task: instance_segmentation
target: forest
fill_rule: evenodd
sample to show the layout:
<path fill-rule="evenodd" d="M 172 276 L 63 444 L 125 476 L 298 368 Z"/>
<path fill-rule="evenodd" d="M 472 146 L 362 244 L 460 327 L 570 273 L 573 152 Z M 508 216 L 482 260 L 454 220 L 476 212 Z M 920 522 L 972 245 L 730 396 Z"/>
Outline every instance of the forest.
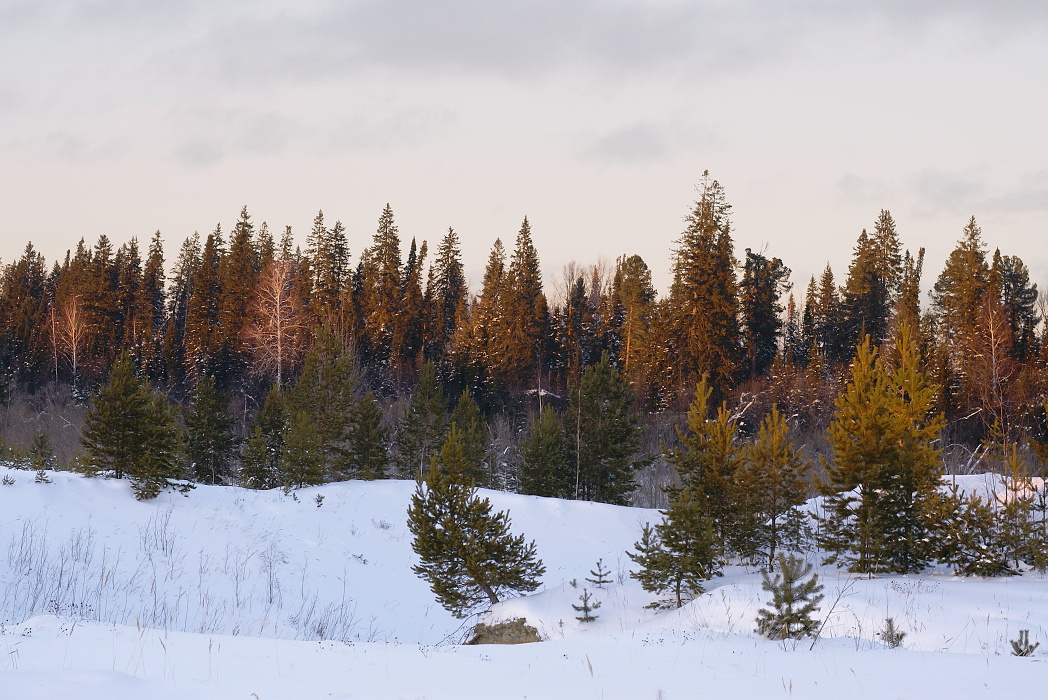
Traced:
<path fill-rule="evenodd" d="M 449 440 L 461 443 L 472 482 L 485 487 L 549 496 L 662 507 L 687 478 L 679 455 L 703 423 L 730 427 L 729 443 L 750 449 L 766 431 L 779 432 L 804 463 L 804 495 L 833 479 L 842 407 L 860 369 L 886 376 L 904 365 L 919 376 L 928 402 L 920 422 L 939 470 L 956 473 L 998 470 L 1017 459 L 1029 473 L 1040 473 L 1048 453 L 1044 406 L 1048 341 L 1041 327 L 1044 301 L 1021 258 L 990 250 L 974 217 L 960 228 L 960 237 L 922 305 L 923 250 L 904 251 L 891 213 L 884 209 L 858 236 L 848 270 L 838 275 L 828 266 L 802 290 L 791 290 L 786 262 L 763 252 L 734 250 L 729 205 L 723 186 L 706 174 L 670 256 L 673 282 L 664 294 L 655 292 L 648 264 L 637 255 L 566 267 L 557 290 L 544 289 L 539 258 L 526 217 L 511 246 L 494 241 L 479 290 L 467 289 L 458 236 L 450 227 L 433 248 L 414 239 L 405 247 L 388 204 L 369 245 L 353 252 L 344 226 L 318 213 L 302 247 L 295 246 L 289 226 L 277 235 L 243 208 L 233 227 L 187 238 L 170 261 L 157 234 L 148 242 L 81 241 L 60 260 L 49 264 L 30 242 L 19 259 L 3 266 L 0 293 L 0 361 L 5 420 L 3 449 L 14 462 L 111 475 L 160 474 L 138 482 L 144 498 L 175 481 L 289 488 L 351 478 L 421 478 Z"/>

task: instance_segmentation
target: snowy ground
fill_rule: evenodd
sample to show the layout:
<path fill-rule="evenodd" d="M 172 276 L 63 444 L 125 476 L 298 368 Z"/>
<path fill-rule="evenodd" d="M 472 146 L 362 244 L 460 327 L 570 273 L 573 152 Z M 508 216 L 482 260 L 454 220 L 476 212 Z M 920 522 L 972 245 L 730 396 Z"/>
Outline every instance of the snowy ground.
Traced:
<path fill-rule="evenodd" d="M 542 588 L 530 597 L 506 601 L 488 615 L 494 618 L 526 617 L 548 642 L 517 646 L 458 646 L 467 628 L 437 605 L 427 586 L 409 571 L 413 558 L 404 520 L 412 482 L 345 482 L 286 494 L 201 486 L 185 496 L 170 492 L 149 503 L 135 502 L 126 483 L 55 473 L 51 484 L 34 483 L 32 472 L 10 471 L 15 484 L 0 486 L 0 695 L 4 698 L 421 698 L 590 698 L 799 697 L 1044 698 L 1048 639 L 1048 586 L 1040 574 L 1001 579 L 961 579 L 940 571 L 918 576 L 855 579 L 833 568 L 823 568 L 825 632 L 817 645 L 761 641 L 751 630 L 763 597 L 758 572 L 733 566 L 701 597 L 681 610 L 656 613 L 644 607 L 653 599 L 627 576 L 631 563 L 625 555 L 654 511 L 487 492 L 497 509 L 509 509 L 515 530 L 535 539 L 547 569 Z M 594 593 L 601 602 L 596 623 L 580 624 L 573 608 L 598 557 L 611 569 L 612 584 Z M 1024 628 L 1042 645 L 1032 658 L 1013 658 L 1009 642 Z M 885 649 L 877 636 L 888 616 L 907 634 L 901 649 Z"/>

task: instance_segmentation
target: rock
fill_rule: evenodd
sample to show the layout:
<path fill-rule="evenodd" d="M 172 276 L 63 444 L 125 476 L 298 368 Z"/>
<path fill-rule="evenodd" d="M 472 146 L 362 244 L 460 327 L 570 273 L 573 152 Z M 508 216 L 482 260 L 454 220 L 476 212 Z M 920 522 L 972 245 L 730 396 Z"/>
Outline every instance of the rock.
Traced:
<path fill-rule="evenodd" d="M 525 617 L 512 620 L 497 622 L 492 624 L 478 623 L 474 630 L 473 636 L 466 644 L 474 645 L 479 644 L 518 644 L 542 641 L 535 627 L 527 625 Z"/>

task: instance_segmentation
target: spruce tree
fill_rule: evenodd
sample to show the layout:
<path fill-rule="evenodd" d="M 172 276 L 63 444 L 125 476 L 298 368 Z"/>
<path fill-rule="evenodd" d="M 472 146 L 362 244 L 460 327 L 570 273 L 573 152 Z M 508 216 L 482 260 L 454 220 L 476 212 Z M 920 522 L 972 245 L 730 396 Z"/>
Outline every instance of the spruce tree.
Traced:
<path fill-rule="evenodd" d="M 551 497 L 567 497 L 574 491 L 574 470 L 569 467 L 565 432 L 560 419 L 553 407 L 547 404 L 538 417 L 532 424 L 528 436 L 520 443 L 520 453 L 519 490 L 523 494 Z"/>
<path fill-rule="evenodd" d="M 215 385 L 215 377 L 205 376 L 199 380 L 192 402 L 192 407 L 185 417 L 187 461 L 197 481 L 209 484 L 222 484 L 232 475 L 238 441 L 233 432 L 233 420 L 228 411 L 228 401 Z"/>
<path fill-rule="evenodd" d="M 740 363 L 738 286 L 735 274 L 736 263 L 730 231 L 730 207 L 720 184 L 704 172 L 699 199 L 686 219 L 687 227 L 680 237 L 674 256 L 673 280 L 669 296 L 672 318 L 671 338 L 672 352 L 667 359 L 676 369 L 678 389 L 694 385 L 704 374 L 719 392 L 725 392 L 735 379 Z"/>
<path fill-rule="evenodd" d="M 746 248 L 743 278 L 739 286 L 739 298 L 743 323 L 742 338 L 748 375 L 761 377 L 767 373 L 778 353 L 779 340 L 783 326 L 782 314 L 784 310 L 779 298 L 791 287 L 788 279 L 791 271 L 779 258 L 770 258 Z"/>
<path fill-rule="evenodd" d="M 262 407 L 255 419 L 255 424 L 241 454 L 241 464 L 240 483 L 248 488 L 267 489 L 283 485 L 285 481 L 280 473 L 289 423 L 288 411 L 284 394 L 279 385 L 274 385 L 268 393 Z"/>
<path fill-rule="evenodd" d="M 442 442 L 447 427 L 445 408 L 445 399 L 437 379 L 435 366 L 427 362 L 423 367 L 417 388 L 412 396 L 406 412 L 398 424 L 394 440 L 395 452 L 393 460 L 400 478 L 421 478 L 430 458 L 438 449 Z"/>
<path fill-rule="evenodd" d="M 485 467 L 487 452 L 487 432 L 485 422 L 478 406 L 468 389 L 464 389 L 450 415 L 448 421 L 448 426 L 455 425 L 461 434 L 466 461 L 465 475 L 478 485 L 490 486 L 490 475 Z"/>
<path fill-rule="evenodd" d="M 485 603 L 494 605 L 507 595 L 535 591 L 546 568 L 537 557 L 534 542 L 526 543 L 523 535 L 513 536 L 510 531 L 510 520 L 507 512 L 492 513 L 490 500 L 477 496 L 476 488 L 466 483 L 458 472 L 463 460 L 462 444 L 457 430 L 452 430 L 439 456 L 434 456 L 424 481 L 419 479 L 408 513 L 408 527 L 413 537 L 412 547 L 420 561 L 411 569 L 427 582 L 443 607 L 457 617 L 464 617 Z"/>
<path fill-rule="evenodd" d="M 431 267 L 427 284 L 427 294 L 433 306 L 433 334 L 428 340 L 430 347 L 429 357 L 439 363 L 444 358 L 456 328 L 456 317 L 460 304 L 466 299 L 467 287 L 461 257 L 460 243 L 457 235 L 450 226 L 437 249 L 435 258 Z"/>
<path fill-rule="evenodd" d="M 81 442 L 86 451 L 86 463 L 93 472 L 119 479 L 135 474 L 145 458 L 145 446 L 149 425 L 151 398 L 142 383 L 134 374 L 134 367 L 129 354 L 125 353 L 118 357 L 112 366 L 107 384 L 93 397 L 85 419 Z"/>
<path fill-rule="evenodd" d="M 345 446 L 345 459 L 347 471 L 355 478 L 369 480 L 385 478 L 389 462 L 389 432 L 383 423 L 382 413 L 373 393 L 369 391 L 357 401 L 353 409 L 353 422 L 348 434 Z"/>
<path fill-rule="evenodd" d="M 635 487 L 634 474 L 644 461 L 634 459 L 640 445 L 641 433 L 638 417 L 631 409 L 635 398 L 605 351 L 599 363 L 586 369 L 578 386 L 571 389 L 569 400 L 568 415 L 574 424 L 575 440 L 569 440 L 575 469 L 575 499 L 626 505 Z"/>
<path fill-rule="evenodd" d="M 285 438 L 283 452 L 280 463 L 280 471 L 286 487 L 293 488 L 300 488 L 304 486 L 322 484 L 325 480 L 325 444 L 320 430 L 313 416 L 305 410 L 297 410 L 290 414 L 289 426 Z"/>

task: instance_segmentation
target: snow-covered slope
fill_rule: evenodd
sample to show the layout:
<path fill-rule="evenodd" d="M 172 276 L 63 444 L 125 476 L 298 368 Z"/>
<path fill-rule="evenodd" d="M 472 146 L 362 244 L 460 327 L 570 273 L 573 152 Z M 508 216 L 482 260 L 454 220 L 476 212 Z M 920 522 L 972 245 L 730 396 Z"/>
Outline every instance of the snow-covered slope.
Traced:
<path fill-rule="evenodd" d="M 845 692 L 873 697 L 1042 697 L 1043 657 L 1011 658 L 1009 640 L 1029 628 L 1031 641 L 1048 641 L 1048 585 L 1039 574 L 999 580 L 959 579 L 944 572 L 857 580 L 832 568 L 824 569 L 826 630 L 816 646 L 766 643 L 751 632 L 763 597 L 758 572 L 733 566 L 702 597 L 678 611 L 657 613 L 645 607 L 653 598 L 627 576 L 632 563 L 624 553 L 658 512 L 484 491 L 497 509 L 509 509 L 515 530 L 534 539 L 548 571 L 535 595 L 503 602 L 487 615 L 492 619 L 526 616 L 548 642 L 514 647 L 457 647 L 466 629 L 436 603 L 427 586 L 411 573 L 412 554 L 404 516 L 414 485 L 408 481 L 349 482 L 285 493 L 200 486 L 186 495 L 167 493 L 148 503 L 135 502 L 126 483 L 54 473 L 50 484 L 35 483 L 31 472 L 11 471 L 15 483 L 0 488 L 0 697 L 255 697 L 601 698 L 759 696 L 836 697 Z M 585 586 L 602 602 L 597 622 L 581 624 L 573 608 Z M 907 634 L 901 650 L 885 650 L 876 637 L 888 616 Z M 612 584 L 597 590 L 584 580 L 600 557 L 611 572 Z"/>

